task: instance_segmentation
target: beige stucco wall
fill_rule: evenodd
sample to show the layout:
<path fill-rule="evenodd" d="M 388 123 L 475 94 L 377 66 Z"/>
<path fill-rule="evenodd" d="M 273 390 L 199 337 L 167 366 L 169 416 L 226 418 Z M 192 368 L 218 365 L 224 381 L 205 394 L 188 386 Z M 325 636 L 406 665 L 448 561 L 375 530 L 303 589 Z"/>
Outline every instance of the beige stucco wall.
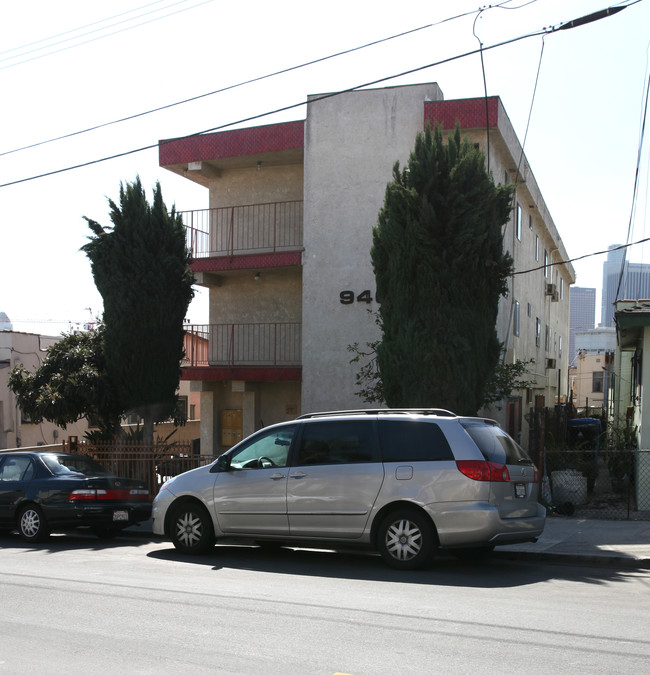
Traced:
<path fill-rule="evenodd" d="M 9 372 L 18 364 L 23 364 L 28 371 L 33 372 L 41 363 L 46 354 L 46 349 L 57 342 L 60 338 L 20 332 L 0 331 L 0 449 L 55 444 L 74 435 L 81 439 L 88 427 L 85 419 L 69 425 L 65 429 L 47 421 L 37 424 L 22 421 L 20 411 L 16 405 L 15 397 L 8 387 Z"/>
<path fill-rule="evenodd" d="M 395 161 L 406 162 L 417 133 L 423 129 L 424 98 L 441 99 L 441 92 L 435 83 L 414 86 L 355 92 L 308 105 L 305 141 L 305 197 L 303 279 L 303 413 L 316 410 L 367 407 L 355 393 L 355 366 L 350 365 L 349 345 L 374 339 L 377 334 L 374 318 L 367 310 L 376 311 L 375 282 L 370 260 L 372 234 Z M 340 292 L 350 290 L 356 296 L 368 289 L 372 293 L 373 303 L 356 302 L 346 305 L 340 303 Z"/>
<path fill-rule="evenodd" d="M 209 189 L 210 207 L 235 206 L 283 201 L 299 200 L 303 198 L 303 166 L 299 164 L 276 166 L 262 162 L 259 168 L 253 167 L 230 169 L 223 169 L 220 176 L 210 180 Z"/>

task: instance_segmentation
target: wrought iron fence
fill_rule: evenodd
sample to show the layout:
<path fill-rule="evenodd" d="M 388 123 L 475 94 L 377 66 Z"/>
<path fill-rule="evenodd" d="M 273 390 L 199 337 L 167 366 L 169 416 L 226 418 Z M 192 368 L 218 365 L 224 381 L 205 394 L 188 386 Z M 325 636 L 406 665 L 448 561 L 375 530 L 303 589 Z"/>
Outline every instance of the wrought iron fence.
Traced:
<path fill-rule="evenodd" d="M 187 243 L 193 258 L 233 255 L 240 253 L 260 253 L 296 249 L 302 247 L 303 217 L 303 201 L 291 201 L 216 208 L 179 212 L 186 227 Z"/>
<path fill-rule="evenodd" d="M 162 444 L 123 443 L 117 444 L 111 442 L 103 443 L 83 442 L 73 444 L 62 442 L 62 450 L 90 456 L 116 475 L 126 478 L 136 478 L 144 481 L 152 498 L 158 493 L 162 485 L 166 480 L 191 469 L 209 464 L 217 457 L 195 454 L 191 443 L 180 443 L 172 445 Z"/>
<path fill-rule="evenodd" d="M 274 323 L 247 323 L 196 325 L 186 326 L 186 339 L 185 343 L 186 359 L 184 365 L 197 366 L 213 365 L 218 366 L 250 365 L 277 366 L 301 365 L 301 324 L 297 322 L 276 322 Z"/>
<path fill-rule="evenodd" d="M 555 512 L 576 517 L 616 520 L 650 520 L 650 450 L 547 450 L 544 455 L 544 476 L 541 488 L 541 499 Z"/>

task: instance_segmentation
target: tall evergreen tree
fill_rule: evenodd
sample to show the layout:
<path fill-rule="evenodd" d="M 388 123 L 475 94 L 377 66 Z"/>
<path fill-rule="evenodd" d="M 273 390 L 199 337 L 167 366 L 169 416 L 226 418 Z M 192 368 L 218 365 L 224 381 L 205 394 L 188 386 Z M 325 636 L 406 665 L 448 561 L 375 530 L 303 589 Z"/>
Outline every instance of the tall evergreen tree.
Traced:
<path fill-rule="evenodd" d="M 496 186 L 486 170 L 484 154 L 466 139 L 462 142 L 459 126 L 445 144 L 440 127 L 418 135 L 406 168 L 401 170 L 397 162 L 374 230 L 371 255 L 380 303 L 381 342 L 377 345 L 377 360 L 385 402 L 392 407 L 443 407 L 460 414 L 476 414 L 484 399 L 487 384 L 497 365 L 501 347 L 495 331 L 499 297 L 507 291 L 507 279 L 512 271 L 512 257 L 502 249 L 502 227 L 508 220 L 511 208 L 512 186 Z"/>
<path fill-rule="evenodd" d="M 173 209 L 169 213 L 164 203 L 159 182 L 154 188 L 152 205 L 148 203 L 138 176 L 134 182 L 120 185 L 119 205 L 109 198 L 111 228 L 105 228 L 95 221 L 85 217 L 94 235 L 83 248 L 90 260 L 95 283 L 103 299 L 104 309 L 103 322 L 105 326 L 103 348 L 107 371 L 120 396 L 124 410 L 138 413 L 144 420 L 144 438 L 150 442 L 153 437 L 153 422 L 168 419 L 176 410 L 181 358 L 183 354 L 183 321 L 193 293 L 193 275 L 189 267 L 189 253 L 186 247 L 185 232 L 181 217 Z"/>

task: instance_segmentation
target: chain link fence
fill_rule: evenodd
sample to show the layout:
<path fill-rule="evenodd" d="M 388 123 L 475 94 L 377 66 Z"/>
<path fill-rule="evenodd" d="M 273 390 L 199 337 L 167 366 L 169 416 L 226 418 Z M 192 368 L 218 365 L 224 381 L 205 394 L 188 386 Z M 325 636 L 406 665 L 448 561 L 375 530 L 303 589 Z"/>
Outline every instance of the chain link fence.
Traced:
<path fill-rule="evenodd" d="M 550 510 L 560 514 L 583 518 L 618 520 L 650 520 L 650 450 L 590 450 L 545 450 L 543 462 L 544 473 L 541 488 L 542 501 Z"/>

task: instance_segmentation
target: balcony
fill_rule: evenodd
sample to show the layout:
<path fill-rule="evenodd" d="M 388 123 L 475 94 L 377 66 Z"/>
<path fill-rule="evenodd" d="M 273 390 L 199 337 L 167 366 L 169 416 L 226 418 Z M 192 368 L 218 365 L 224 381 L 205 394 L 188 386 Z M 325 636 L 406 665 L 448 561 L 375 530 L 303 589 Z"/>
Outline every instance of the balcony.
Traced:
<path fill-rule="evenodd" d="M 193 325 L 186 327 L 185 345 L 185 357 L 182 362 L 182 380 L 248 380 L 271 381 L 286 380 L 301 381 L 301 324 L 297 322 L 276 322 L 270 323 Z"/>
<path fill-rule="evenodd" d="M 207 271 L 213 269 L 200 262 L 209 259 L 231 259 L 235 257 L 253 257 L 256 263 L 251 266 L 266 266 L 281 264 L 300 264 L 300 252 L 302 248 L 303 226 L 303 201 L 300 200 L 179 212 L 187 231 L 187 245 L 192 254 L 194 271 Z M 263 256 L 272 261 L 266 265 L 258 264 Z"/>

